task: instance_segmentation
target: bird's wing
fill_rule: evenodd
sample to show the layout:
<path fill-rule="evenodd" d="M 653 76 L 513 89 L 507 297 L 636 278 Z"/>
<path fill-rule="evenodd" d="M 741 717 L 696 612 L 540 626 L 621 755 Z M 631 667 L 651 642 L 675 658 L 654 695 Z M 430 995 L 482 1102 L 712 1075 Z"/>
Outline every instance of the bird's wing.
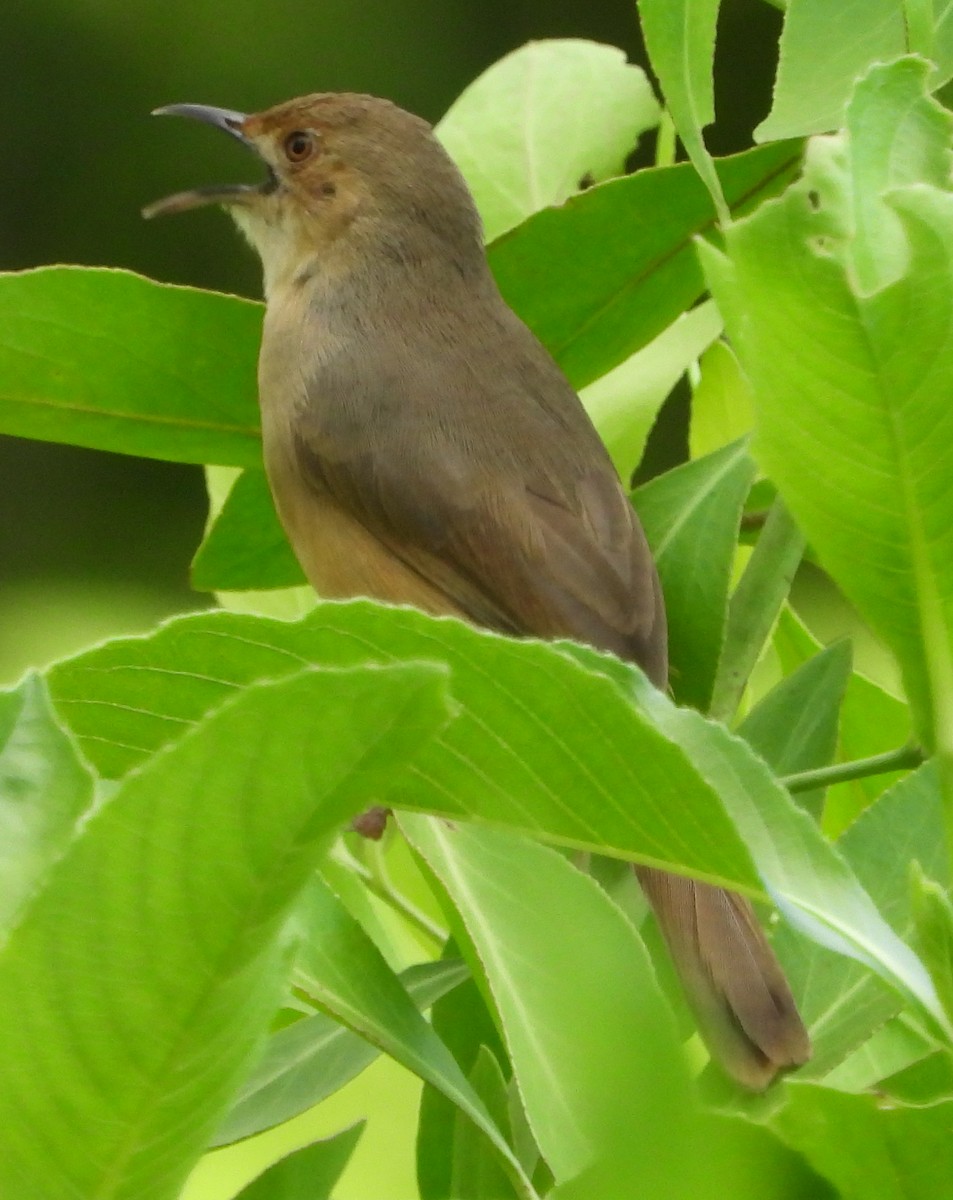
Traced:
<path fill-rule="evenodd" d="M 579 400 L 549 359 L 523 355 L 510 371 L 504 362 L 488 382 L 470 379 L 466 397 L 454 397 L 439 409 L 413 402 L 414 389 L 435 391 L 433 362 L 391 373 L 386 398 L 377 397 L 377 408 L 366 395 L 351 407 L 361 418 L 348 419 L 348 387 L 354 380 L 317 380 L 320 402 L 311 405 L 311 417 L 297 424 L 297 453 L 304 475 L 411 569 L 447 596 L 450 605 L 476 623 L 514 633 L 575 638 L 637 662 L 663 687 L 666 673 L 665 617 L 656 573 L 641 527 Z M 461 386 L 453 362 L 445 386 Z M 532 341 L 533 355 L 546 353 Z"/>

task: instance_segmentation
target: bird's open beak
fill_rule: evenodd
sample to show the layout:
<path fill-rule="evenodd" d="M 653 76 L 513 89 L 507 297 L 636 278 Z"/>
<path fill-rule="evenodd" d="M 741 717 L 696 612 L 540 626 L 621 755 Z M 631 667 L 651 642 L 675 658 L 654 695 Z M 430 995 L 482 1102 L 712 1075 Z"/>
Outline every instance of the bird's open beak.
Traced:
<path fill-rule="evenodd" d="M 240 202 L 248 197 L 264 193 L 272 189 L 276 181 L 269 167 L 269 175 L 263 184 L 212 185 L 183 191 L 156 201 L 143 208 L 142 215 L 148 219 L 156 216 L 185 211 L 207 204 Z M 210 106 L 185 103 L 169 105 L 154 110 L 152 115 L 171 115 L 188 117 L 207 123 L 225 131 L 251 149 L 256 150 L 254 144 L 243 132 L 246 115 L 242 113 Z"/>

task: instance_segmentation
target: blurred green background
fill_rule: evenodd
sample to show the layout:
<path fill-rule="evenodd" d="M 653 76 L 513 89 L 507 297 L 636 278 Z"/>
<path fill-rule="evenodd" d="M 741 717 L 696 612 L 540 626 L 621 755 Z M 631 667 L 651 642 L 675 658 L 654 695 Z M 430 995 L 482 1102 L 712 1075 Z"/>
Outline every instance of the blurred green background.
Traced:
<path fill-rule="evenodd" d="M 258 264 L 219 211 L 208 210 L 147 225 L 138 215 L 142 204 L 185 186 L 245 179 L 253 168 L 239 146 L 181 121 L 149 121 L 148 112 L 163 102 L 198 101 L 251 111 L 314 90 L 356 90 L 382 94 L 434 121 L 482 68 L 529 39 L 576 36 L 618 44 L 645 66 L 633 0 L 229 0 L 9 0 L 0 9 L 3 187 L 0 191 L 0 269 L 11 270 L 58 262 L 122 266 L 162 279 L 259 296 Z M 110 633 L 147 628 L 162 616 L 209 603 L 188 587 L 188 563 L 201 535 L 206 508 L 200 470 L 0 437 L 0 682 Z M 719 118 L 709 143 L 718 154 L 745 147 L 769 103 L 781 14 L 761 0 L 727 0 L 722 6 L 716 76 Z"/>

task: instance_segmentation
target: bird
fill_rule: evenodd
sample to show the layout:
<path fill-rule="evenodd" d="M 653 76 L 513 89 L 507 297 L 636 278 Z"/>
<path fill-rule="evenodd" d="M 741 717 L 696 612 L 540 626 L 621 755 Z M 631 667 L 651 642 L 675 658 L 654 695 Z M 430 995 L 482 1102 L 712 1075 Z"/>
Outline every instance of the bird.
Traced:
<path fill-rule="evenodd" d="M 261 258 L 266 305 L 258 370 L 264 464 L 278 515 L 308 580 L 323 599 L 365 597 L 446 615 L 514 637 L 571 638 L 638 665 L 659 689 L 667 688 L 667 633 L 663 594 L 644 532 L 608 454 L 576 393 L 548 351 L 503 300 L 488 265 L 479 215 L 466 182 L 427 122 L 382 98 L 352 93 L 317 93 L 250 114 L 198 104 L 169 105 L 155 112 L 192 118 L 223 130 L 253 150 L 266 169 L 263 182 L 197 188 L 166 197 L 143 210 L 150 217 L 217 203 L 225 207 Z M 716 1062 L 742 1086 L 758 1091 L 810 1057 L 810 1042 L 785 976 L 747 898 L 707 883 L 636 864 L 637 876 L 656 917 L 701 1034 Z"/>

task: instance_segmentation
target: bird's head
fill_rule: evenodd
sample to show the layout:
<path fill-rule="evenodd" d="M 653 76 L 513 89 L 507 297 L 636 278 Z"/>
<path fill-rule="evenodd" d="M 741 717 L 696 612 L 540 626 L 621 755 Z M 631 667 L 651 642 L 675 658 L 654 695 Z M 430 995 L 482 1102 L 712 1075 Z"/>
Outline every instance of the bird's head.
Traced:
<path fill-rule="evenodd" d="M 299 98 L 252 115 L 202 105 L 180 104 L 158 109 L 157 114 L 191 117 L 220 128 L 254 151 L 266 167 L 266 177 L 261 184 L 237 184 L 196 188 L 157 201 L 143 210 L 146 217 L 188 210 L 208 203 L 226 206 L 262 258 L 267 288 L 294 278 L 318 258 L 325 266 L 354 253 L 353 248 L 362 247 L 365 254 L 411 265 L 433 254 L 458 260 L 462 268 L 483 253 L 479 219 L 463 179 L 426 122 L 387 101 L 370 96 L 328 93 Z"/>

